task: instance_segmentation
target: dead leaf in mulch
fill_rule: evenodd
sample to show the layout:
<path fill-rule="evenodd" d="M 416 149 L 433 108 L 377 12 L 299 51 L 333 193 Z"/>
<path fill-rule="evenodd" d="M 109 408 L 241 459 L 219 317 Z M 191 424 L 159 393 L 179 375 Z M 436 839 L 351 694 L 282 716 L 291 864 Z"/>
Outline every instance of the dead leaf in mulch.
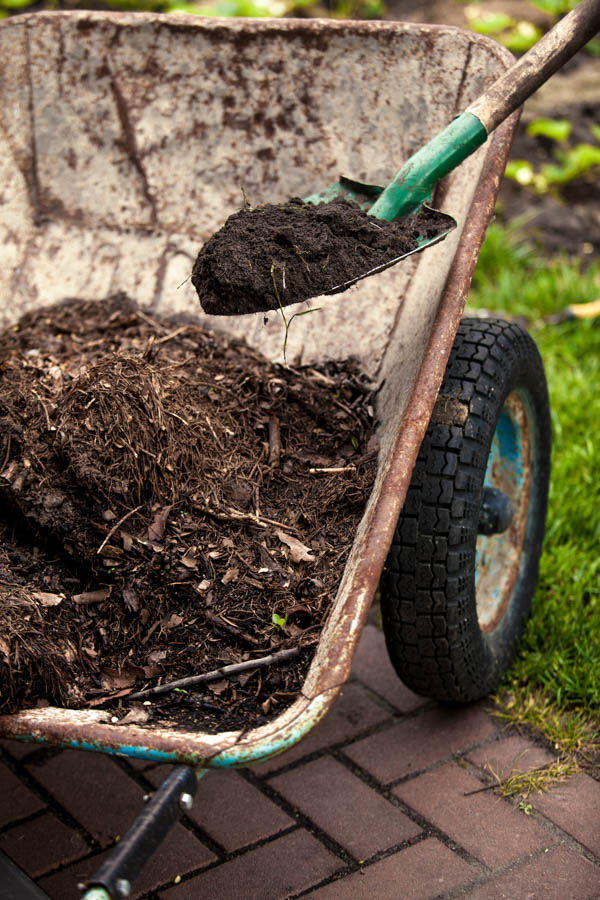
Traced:
<path fill-rule="evenodd" d="M 100 677 L 103 689 L 110 691 L 118 691 L 129 688 L 132 688 L 136 681 L 142 675 L 142 670 L 135 667 L 128 667 L 120 671 L 107 669 L 100 673 Z"/>
<path fill-rule="evenodd" d="M 65 595 L 61 593 L 60 594 L 40 591 L 34 591 L 32 594 L 33 598 L 39 602 L 44 607 L 50 607 L 57 606 L 65 599 Z"/>
<path fill-rule="evenodd" d="M 253 487 L 247 482 L 239 480 L 233 480 L 223 485 L 223 494 L 230 500 L 237 504 L 243 509 L 247 508 L 253 496 Z"/>
<path fill-rule="evenodd" d="M 194 555 L 194 550 L 191 548 L 189 548 L 181 558 L 179 562 L 187 568 L 192 570 L 197 568 L 198 562 Z"/>
<path fill-rule="evenodd" d="M 148 662 L 153 663 L 162 663 L 167 656 L 167 650 L 153 650 L 148 654 L 147 658 Z"/>
<path fill-rule="evenodd" d="M 89 591 L 74 595 L 72 598 L 73 602 L 78 605 L 87 605 L 102 602 L 108 599 L 111 593 L 111 587 L 104 589 L 100 589 L 93 591 Z"/>
<path fill-rule="evenodd" d="M 138 611 L 139 607 L 139 597 L 136 591 L 132 588 L 123 588 L 122 595 L 125 606 L 129 611 L 134 612 Z"/>
<path fill-rule="evenodd" d="M 288 546 L 290 551 L 289 555 L 292 562 L 297 563 L 303 561 L 314 562 L 316 558 L 311 553 L 311 549 L 295 538 L 278 529 L 276 534 L 280 541 Z"/>
<path fill-rule="evenodd" d="M 158 666 L 151 664 L 142 667 L 145 679 L 151 679 L 156 677 L 162 673 L 162 669 Z"/>
<path fill-rule="evenodd" d="M 129 712 L 121 719 L 120 719 L 118 724 L 146 724 L 150 718 L 150 714 L 147 709 L 140 703 L 132 703 Z"/>
<path fill-rule="evenodd" d="M 128 687 L 128 688 L 107 694 L 103 694 L 102 696 L 87 700 L 86 703 L 88 707 L 94 707 L 100 705 L 109 701 L 118 699 L 125 697 L 131 693 L 133 687 Z"/>
<path fill-rule="evenodd" d="M 208 684 L 209 689 L 215 694 L 219 695 L 230 686 L 228 680 L 221 680 L 219 681 L 214 681 Z"/>
<path fill-rule="evenodd" d="M 170 505 L 158 510 L 152 522 L 148 528 L 148 539 L 152 541 L 161 541 L 163 537 L 169 514 L 173 507 Z"/>

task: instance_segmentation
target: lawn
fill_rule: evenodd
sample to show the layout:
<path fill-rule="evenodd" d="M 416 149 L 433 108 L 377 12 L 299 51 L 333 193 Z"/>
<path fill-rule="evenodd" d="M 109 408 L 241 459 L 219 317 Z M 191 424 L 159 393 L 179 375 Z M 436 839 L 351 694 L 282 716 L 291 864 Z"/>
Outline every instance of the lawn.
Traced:
<path fill-rule="evenodd" d="M 485 310 L 506 318 L 523 317 L 538 346 L 546 368 L 552 413 L 553 460 L 546 534 L 532 613 L 516 660 L 506 677 L 501 694 L 504 710 L 511 719 L 526 721 L 543 729 L 551 740 L 565 749 L 574 749 L 581 731 L 594 730 L 600 700 L 600 483 L 598 457 L 598 424 L 600 420 L 600 319 L 572 320 L 553 325 L 549 319 L 571 304 L 592 301 L 600 296 L 599 268 L 593 264 L 584 272 L 578 263 L 564 258 L 542 259 L 529 244 L 520 239 L 518 227 L 491 225 L 479 259 L 469 300 L 469 312 Z"/>

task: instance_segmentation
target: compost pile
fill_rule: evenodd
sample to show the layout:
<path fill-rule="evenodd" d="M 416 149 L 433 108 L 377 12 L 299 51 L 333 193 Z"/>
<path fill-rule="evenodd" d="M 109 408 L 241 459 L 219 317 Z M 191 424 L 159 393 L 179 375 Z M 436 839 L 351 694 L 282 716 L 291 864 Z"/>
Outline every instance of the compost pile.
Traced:
<path fill-rule="evenodd" d="M 78 708 L 108 705 L 118 718 L 214 731 L 257 725 L 280 713 L 297 696 L 339 581 L 375 475 L 376 457 L 371 389 L 352 361 L 299 370 L 272 364 L 244 344 L 182 320 L 153 320 L 122 294 L 97 303 L 74 300 L 25 316 L 17 327 L 0 335 L 0 711 L 50 704 Z M 299 649 L 294 659 L 152 698 L 151 705 L 127 701 L 131 692 L 257 658 L 288 648 Z"/>
<path fill-rule="evenodd" d="M 374 218 L 349 201 L 342 199 L 316 205 L 292 198 L 287 204 L 247 207 L 229 217 L 222 229 L 212 236 L 200 250 L 193 269 L 192 280 L 204 311 L 214 315 L 233 315 L 272 310 L 317 296 L 346 290 L 347 283 L 375 270 L 382 270 L 404 255 L 417 249 L 417 237 L 432 238 L 449 229 L 449 217 L 425 206 L 419 213 L 390 222 Z"/>

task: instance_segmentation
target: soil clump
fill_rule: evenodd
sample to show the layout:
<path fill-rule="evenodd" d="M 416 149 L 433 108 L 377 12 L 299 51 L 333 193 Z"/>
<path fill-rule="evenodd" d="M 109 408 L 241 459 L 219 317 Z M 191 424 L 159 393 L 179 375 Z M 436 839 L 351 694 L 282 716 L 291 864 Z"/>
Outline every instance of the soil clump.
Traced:
<path fill-rule="evenodd" d="M 217 731 L 256 726 L 283 711 L 297 696 L 324 623 L 375 476 L 377 455 L 371 389 L 353 361 L 293 369 L 270 363 L 244 343 L 203 329 L 191 321 L 152 319 L 122 294 L 100 302 L 74 300 L 24 316 L 17 327 L 0 335 L 0 712 L 47 704 L 79 708 L 104 705 L 129 721 Z M 265 656 L 286 648 L 299 648 L 295 659 L 153 698 L 150 706 L 127 702 L 132 691 Z"/>
<path fill-rule="evenodd" d="M 321 295 L 341 292 L 357 279 L 387 268 L 401 257 L 417 249 L 417 237 L 433 238 L 448 230 L 448 216 L 425 207 L 417 214 L 390 222 L 374 218 L 349 201 L 341 199 L 315 205 L 295 198 L 285 204 L 247 207 L 229 217 L 224 226 L 207 241 L 200 251 L 193 267 L 192 280 L 204 311 L 213 315 L 235 315 L 272 310 Z"/>

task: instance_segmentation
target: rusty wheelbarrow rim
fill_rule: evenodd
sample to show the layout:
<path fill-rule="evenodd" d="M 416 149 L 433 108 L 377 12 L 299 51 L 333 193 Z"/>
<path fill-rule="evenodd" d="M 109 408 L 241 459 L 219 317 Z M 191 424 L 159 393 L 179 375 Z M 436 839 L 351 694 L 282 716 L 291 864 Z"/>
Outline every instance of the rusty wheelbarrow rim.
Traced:
<path fill-rule="evenodd" d="M 388 464 L 382 478 L 378 499 L 366 512 L 364 545 L 366 552 L 358 559 L 334 628 L 325 629 L 309 671 L 311 690 L 303 690 L 299 698 L 272 722 L 248 732 L 226 732 L 215 735 L 111 723 L 107 711 L 72 710 L 51 708 L 29 710 L 0 718 L 1 736 L 167 762 L 184 762 L 199 767 L 246 766 L 283 752 L 305 735 L 329 711 L 349 673 L 353 654 L 380 576 L 407 491 L 418 451 L 427 427 L 466 300 L 478 253 L 491 217 L 518 118 L 518 111 L 496 130 L 486 145 L 487 151 L 463 231 L 443 289 L 423 360 L 399 430 L 395 433 Z M 402 23 L 350 23 L 355 34 L 384 31 L 464 32 L 449 26 L 406 25 Z M 348 23 L 296 20 L 269 22 L 259 20 L 250 24 L 258 30 L 323 29 L 348 30 Z M 108 15 L 123 22 L 156 20 L 156 14 L 44 13 L 39 16 L 74 16 L 93 22 Z M 472 41 L 492 48 L 495 56 L 509 65 L 512 56 L 491 40 L 472 35 Z M 181 26 L 207 27 L 193 17 L 181 16 Z M 209 27 L 236 29 L 229 20 L 211 20 Z"/>

